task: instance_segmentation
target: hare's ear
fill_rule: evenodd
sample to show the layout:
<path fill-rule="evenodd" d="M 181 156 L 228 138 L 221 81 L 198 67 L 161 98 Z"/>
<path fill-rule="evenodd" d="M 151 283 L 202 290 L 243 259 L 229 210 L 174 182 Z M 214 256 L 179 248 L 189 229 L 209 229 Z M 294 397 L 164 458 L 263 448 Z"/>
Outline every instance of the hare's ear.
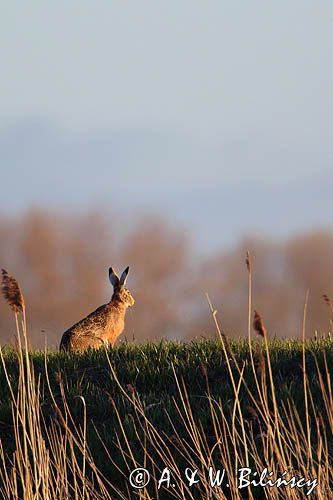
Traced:
<path fill-rule="evenodd" d="M 111 266 L 109 269 L 109 279 L 114 288 L 115 287 L 119 285 L 119 279 L 118 275 L 115 272 Z"/>
<path fill-rule="evenodd" d="M 125 285 L 128 273 L 129 273 L 129 265 L 123 272 L 121 275 L 120 280 L 120 285 Z"/>

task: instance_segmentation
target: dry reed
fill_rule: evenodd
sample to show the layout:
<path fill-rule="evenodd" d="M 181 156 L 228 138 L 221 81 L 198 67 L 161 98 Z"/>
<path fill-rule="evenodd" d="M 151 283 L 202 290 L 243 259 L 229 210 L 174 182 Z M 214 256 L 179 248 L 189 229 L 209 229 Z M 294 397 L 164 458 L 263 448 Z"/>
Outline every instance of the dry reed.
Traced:
<path fill-rule="evenodd" d="M 6 270 L 2 269 L 2 293 L 4 298 L 14 313 L 22 313 L 25 307 L 23 295 L 20 287 L 17 281 L 14 277 L 10 276 Z"/>

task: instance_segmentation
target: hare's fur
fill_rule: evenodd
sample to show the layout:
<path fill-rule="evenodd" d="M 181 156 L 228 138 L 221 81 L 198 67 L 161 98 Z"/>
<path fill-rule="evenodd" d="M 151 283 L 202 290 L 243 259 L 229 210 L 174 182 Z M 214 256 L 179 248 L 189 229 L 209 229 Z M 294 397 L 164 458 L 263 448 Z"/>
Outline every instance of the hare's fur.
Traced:
<path fill-rule="evenodd" d="M 124 287 L 129 269 L 127 267 L 119 279 L 111 267 L 109 270 L 109 278 L 114 288 L 114 292 L 110 302 L 101 306 L 67 330 L 63 334 L 60 345 L 60 349 L 71 351 L 83 351 L 89 348 L 99 348 L 105 345 L 114 345 L 117 338 L 122 332 L 124 328 L 126 308 L 134 304 L 134 299 L 128 289 Z"/>

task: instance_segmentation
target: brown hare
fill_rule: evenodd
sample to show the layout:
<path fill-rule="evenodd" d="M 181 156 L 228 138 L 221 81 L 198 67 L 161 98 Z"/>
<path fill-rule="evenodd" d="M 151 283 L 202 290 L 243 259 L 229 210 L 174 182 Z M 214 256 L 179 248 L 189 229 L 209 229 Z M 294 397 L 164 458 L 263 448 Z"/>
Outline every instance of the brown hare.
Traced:
<path fill-rule="evenodd" d="M 134 305 L 134 299 L 129 291 L 125 286 L 126 281 L 129 270 L 129 266 L 125 269 L 119 278 L 111 266 L 109 270 L 109 278 L 114 290 L 112 297 L 110 302 L 101 306 L 64 332 L 60 345 L 60 350 L 75 351 L 83 351 L 89 348 L 98 348 L 104 345 L 114 345 L 117 338 L 122 332 L 124 328 L 124 320 L 127 307 Z"/>

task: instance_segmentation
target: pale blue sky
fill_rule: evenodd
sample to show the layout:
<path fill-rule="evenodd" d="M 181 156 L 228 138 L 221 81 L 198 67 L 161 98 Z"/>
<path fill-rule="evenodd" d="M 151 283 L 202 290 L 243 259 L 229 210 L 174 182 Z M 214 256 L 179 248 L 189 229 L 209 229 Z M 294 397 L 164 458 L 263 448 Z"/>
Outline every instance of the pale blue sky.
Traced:
<path fill-rule="evenodd" d="M 118 207 L 129 216 L 142 209 L 166 213 L 176 222 L 188 224 L 194 234 L 199 231 L 208 246 L 216 247 L 251 231 L 282 235 L 320 225 L 332 228 L 333 149 L 332 144 L 333 88 L 333 5 L 331 1 L 284 0 L 274 1 L 174 1 L 52 1 L 2 2 L 0 21 L 0 155 L 2 180 L 18 194 L 7 198 L 4 189 L 0 202 L 0 210 L 17 211 L 32 205 L 67 206 L 80 209 L 100 202 Z M 23 182 L 17 182 L 19 173 Z"/>

